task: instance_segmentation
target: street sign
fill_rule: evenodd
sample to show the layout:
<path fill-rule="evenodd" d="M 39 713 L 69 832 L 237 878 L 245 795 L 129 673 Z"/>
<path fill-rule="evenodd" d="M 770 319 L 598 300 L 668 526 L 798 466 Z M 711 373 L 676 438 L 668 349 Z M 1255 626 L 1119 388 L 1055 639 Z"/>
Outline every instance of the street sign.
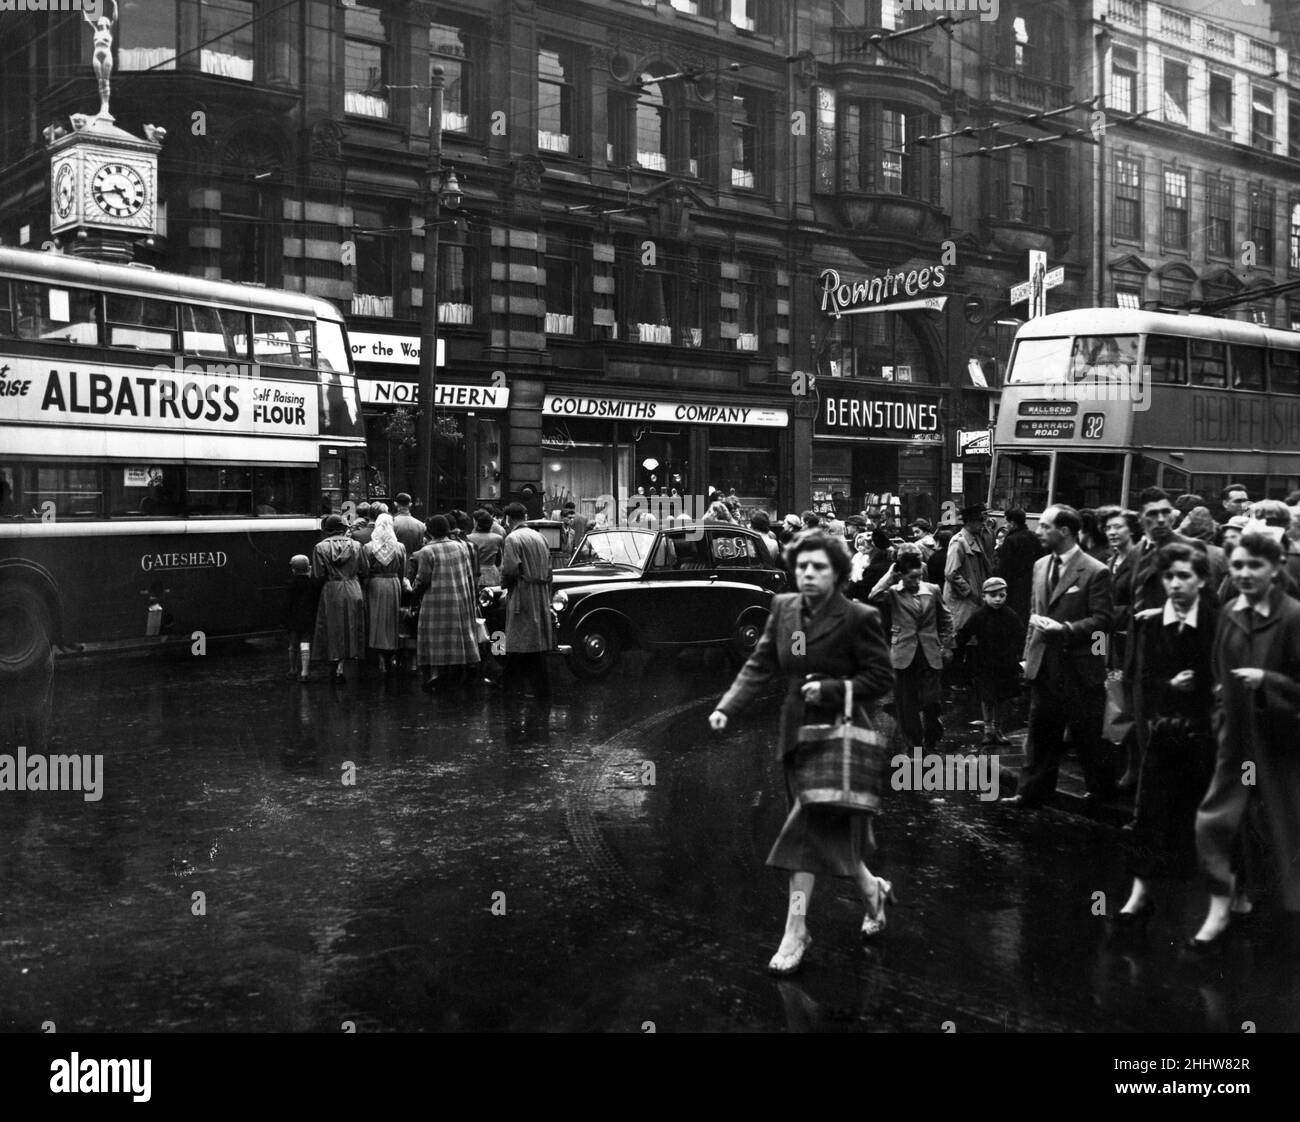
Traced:
<path fill-rule="evenodd" d="M 1046 252 L 1038 250 L 1029 250 L 1029 279 L 1012 287 L 1010 291 L 1010 303 L 1013 305 L 1028 301 L 1027 320 L 1046 314 L 1046 291 L 1062 284 L 1064 280 L 1064 267 L 1057 267 L 1049 271 L 1046 267 Z"/>

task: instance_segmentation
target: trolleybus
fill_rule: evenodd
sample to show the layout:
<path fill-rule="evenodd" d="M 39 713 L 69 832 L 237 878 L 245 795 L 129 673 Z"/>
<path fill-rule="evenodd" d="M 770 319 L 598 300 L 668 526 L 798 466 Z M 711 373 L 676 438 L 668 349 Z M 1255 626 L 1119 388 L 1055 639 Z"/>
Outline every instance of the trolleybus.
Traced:
<path fill-rule="evenodd" d="M 1017 332 L 994 430 L 989 505 L 996 512 L 1018 507 L 1035 516 L 1055 502 L 1082 508 L 1114 503 L 1129 505 L 1143 488 L 1157 484 L 1173 495 L 1195 491 L 1213 505 L 1228 482 L 1245 484 L 1252 499 L 1281 498 L 1300 487 L 1300 334 L 1214 317 L 1093 308 L 1046 315 L 1024 324 Z"/>
<path fill-rule="evenodd" d="M 318 541 L 319 518 L 354 498 L 365 476 L 364 433 L 344 323 L 337 309 L 322 300 L 298 294 L 18 249 L 0 248 L 0 674 L 13 674 L 45 661 L 51 649 L 150 637 L 245 634 L 276 628 L 289 559 Z"/>

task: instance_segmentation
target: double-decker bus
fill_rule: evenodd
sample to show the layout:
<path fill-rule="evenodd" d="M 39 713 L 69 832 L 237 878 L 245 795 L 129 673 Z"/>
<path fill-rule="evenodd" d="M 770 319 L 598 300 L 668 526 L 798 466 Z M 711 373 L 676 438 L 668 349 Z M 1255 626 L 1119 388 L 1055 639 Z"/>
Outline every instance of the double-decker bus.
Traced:
<path fill-rule="evenodd" d="M 989 506 L 999 512 L 1018 506 L 1035 516 L 1057 501 L 1080 508 L 1117 503 L 1130 506 L 1142 488 L 1158 484 L 1171 494 L 1198 492 L 1213 506 L 1228 482 L 1245 484 L 1252 499 L 1283 497 L 1300 486 L 1300 334 L 1214 317 L 1155 313 L 1128 309 L 1095 308 L 1057 313 L 1033 319 L 1018 330 L 1000 403 L 993 441 Z"/>
<path fill-rule="evenodd" d="M 320 516 L 356 498 L 365 473 L 364 432 L 343 318 L 329 302 L 303 295 L 0 246 L 0 676 L 42 664 L 54 646 L 74 647 L 152 637 L 245 634 L 276 628 L 289 559 L 317 542 Z"/>

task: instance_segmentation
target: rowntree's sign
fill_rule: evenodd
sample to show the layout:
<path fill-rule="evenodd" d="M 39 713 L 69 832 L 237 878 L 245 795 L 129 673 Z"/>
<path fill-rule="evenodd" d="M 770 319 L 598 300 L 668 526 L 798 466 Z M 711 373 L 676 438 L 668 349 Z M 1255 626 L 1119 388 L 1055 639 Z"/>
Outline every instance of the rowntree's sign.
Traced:
<path fill-rule="evenodd" d="M 821 311 L 837 318 L 845 314 L 890 310 L 891 306 L 882 302 L 905 296 L 918 297 L 930 290 L 941 288 L 946 283 L 946 269 L 943 264 L 910 270 L 886 271 L 876 276 L 850 283 L 843 280 L 837 270 L 829 268 L 822 271 L 819 278 L 822 293 Z M 899 307 L 919 307 L 921 303 L 907 303 Z M 935 310 L 942 308 L 942 303 L 937 303 Z M 926 306 L 931 306 L 929 302 L 923 301 Z"/>

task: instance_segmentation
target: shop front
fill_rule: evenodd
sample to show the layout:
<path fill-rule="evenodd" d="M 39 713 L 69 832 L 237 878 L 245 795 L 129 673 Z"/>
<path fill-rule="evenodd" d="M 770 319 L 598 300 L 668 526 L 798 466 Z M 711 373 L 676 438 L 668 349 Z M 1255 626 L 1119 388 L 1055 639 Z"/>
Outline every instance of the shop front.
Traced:
<path fill-rule="evenodd" d="M 510 397 L 509 387 L 470 383 L 438 369 L 434 397 L 434 487 L 430 511 L 435 513 L 455 509 L 471 511 L 482 505 L 502 503 L 507 410 Z M 417 484 L 418 382 L 419 338 L 352 333 L 351 338 L 367 440 L 369 498 L 388 500 L 402 491 L 418 496 L 424 489 Z"/>
<path fill-rule="evenodd" d="M 840 517 L 864 511 L 877 522 L 900 524 L 923 516 L 937 525 L 940 519 L 944 439 L 942 391 L 915 386 L 905 389 L 868 383 L 828 382 L 821 392 L 813 428 L 814 435 L 811 462 L 811 491 L 814 510 Z"/>
<path fill-rule="evenodd" d="M 570 501 L 590 520 L 620 518 L 637 495 L 653 502 L 663 513 L 702 517 L 711 492 L 734 493 L 746 515 L 757 510 L 776 512 L 781 498 L 781 465 L 786 454 L 783 436 L 789 425 L 789 411 L 751 403 L 713 403 L 608 397 L 553 391 L 545 393 L 542 405 L 542 468 L 545 512 L 551 513 Z M 611 510 L 611 501 L 623 510 Z"/>

